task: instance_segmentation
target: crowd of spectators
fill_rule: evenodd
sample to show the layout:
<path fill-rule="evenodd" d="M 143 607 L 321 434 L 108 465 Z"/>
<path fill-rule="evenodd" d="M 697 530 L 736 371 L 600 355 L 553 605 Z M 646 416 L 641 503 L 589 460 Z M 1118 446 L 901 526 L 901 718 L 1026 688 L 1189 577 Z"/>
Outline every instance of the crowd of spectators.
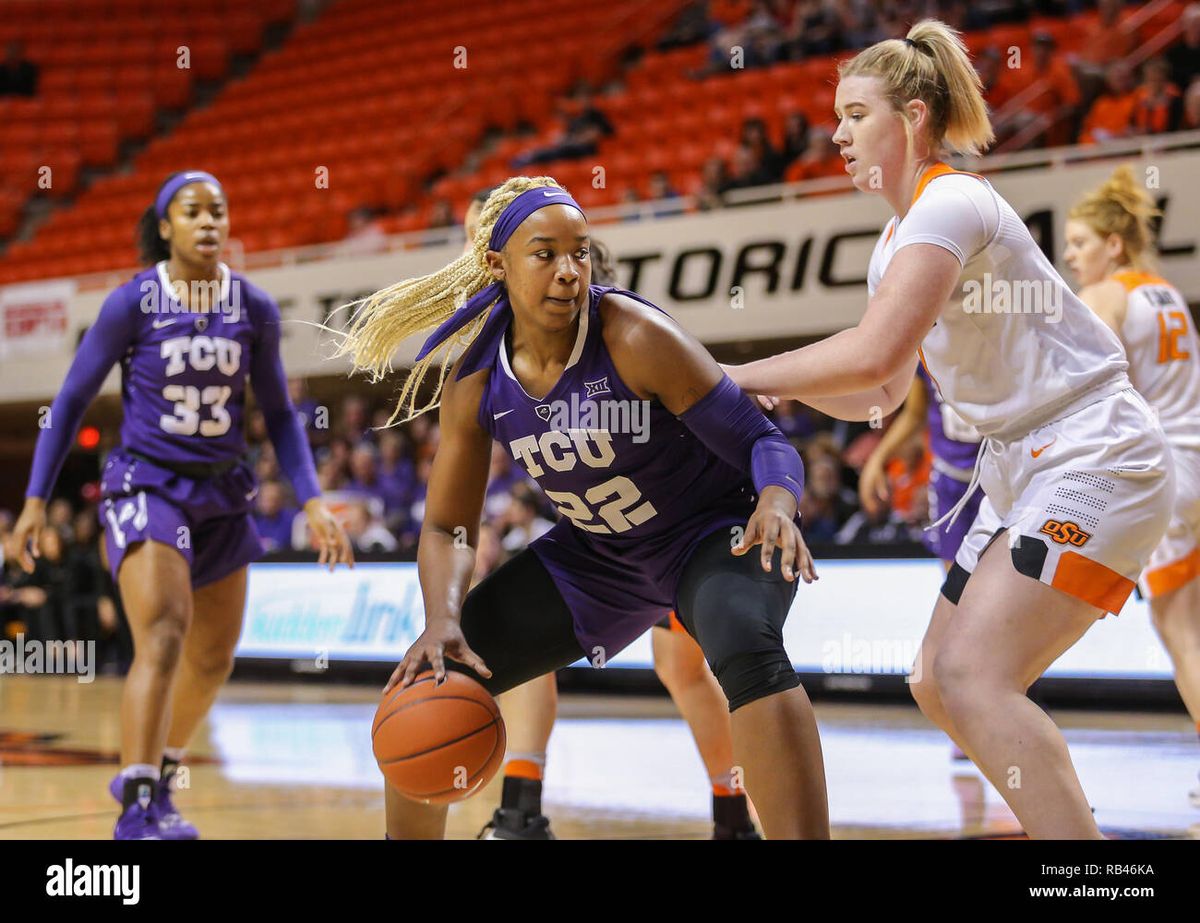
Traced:
<path fill-rule="evenodd" d="M 1137 46 L 1137 35 L 1121 26 L 1130 8 L 1120 0 L 995 0 L 984 5 L 959 0 L 891 0 L 886 4 L 861 0 L 698 0 L 685 8 L 656 48 L 661 51 L 707 42 L 710 54 L 704 67 L 685 77 L 699 79 L 829 54 L 853 52 L 879 40 L 903 36 L 909 24 L 923 17 L 934 16 L 965 32 L 1026 22 L 1033 16 L 1066 16 L 1096 7 L 1098 14 L 1077 54 L 1062 51 L 1049 31 L 1033 31 L 1027 47 L 988 45 L 973 55 L 997 131 L 996 147 L 1011 143 L 1023 149 L 1097 142 L 1131 136 L 1200 129 L 1200 1 L 1185 8 L 1179 38 L 1158 55 L 1132 67 L 1126 59 Z M 730 153 L 714 153 L 686 189 L 678 190 L 664 173 L 655 174 L 645 189 L 623 188 L 621 204 L 654 203 L 647 209 L 627 209 L 625 221 L 681 213 L 683 193 L 691 195 L 699 211 L 729 206 L 727 194 L 734 190 L 846 175 L 830 122 L 811 124 L 803 112 L 790 113 L 776 138 L 761 118 L 745 118 Z M 553 142 L 513 158 L 509 167 L 518 171 L 555 160 L 595 156 L 600 141 L 616 132 L 596 88 L 582 82 L 559 101 L 561 129 Z M 428 228 L 457 225 L 450 203 L 441 199 L 428 217 Z"/>
<path fill-rule="evenodd" d="M 116 591 L 100 556 L 99 529 L 95 505 L 86 504 L 75 510 L 68 499 L 58 496 L 47 505 L 47 529 L 43 532 L 33 573 L 27 575 L 14 560 L 3 560 L 3 550 L 15 519 L 10 511 L 0 509 L 0 638 L 12 638 L 20 634 L 33 641 L 67 641 L 78 644 L 84 639 L 96 641 L 94 668 L 99 674 L 124 672 L 132 658 L 132 642 Z M 76 651 L 76 662 L 82 663 L 85 651 Z"/>

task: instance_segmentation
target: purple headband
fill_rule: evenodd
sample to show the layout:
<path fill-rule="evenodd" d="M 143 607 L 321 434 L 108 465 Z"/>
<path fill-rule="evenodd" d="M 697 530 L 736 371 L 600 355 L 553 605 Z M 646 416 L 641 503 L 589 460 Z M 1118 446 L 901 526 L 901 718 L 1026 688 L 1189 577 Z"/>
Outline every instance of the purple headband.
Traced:
<path fill-rule="evenodd" d="M 484 357 L 489 357 L 510 321 L 511 307 L 504 284 L 495 280 L 473 296 L 459 308 L 429 336 L 416 357 L 417 362 L 422 360 L 452 336 L 478 317 L 495 301 L 494 306 L 483 328 L 466 352 L 458 376 L 460 378 L 482 368 Z M 536 187 L 517 196 L 505 209 L 496 221 L 489 239 L 489 249 L 497 251 L 502 249 L 523 221 L 536 210 L 550 205 L 565 204 L 573 207 L 584 214 L 583 209 L 566 191 L 558 187 Z"/>
<path fill-rule="evenodd" d="M 158 192 L 155 202 L 155 212 L 160 219 L 165 218 L 170 202 L 182 187 L 197 182 L 210 182 L 223 192 L 223 188 L 218 180 L 212 174 L 202 171 L 185 171 L 169 179 Z"/>

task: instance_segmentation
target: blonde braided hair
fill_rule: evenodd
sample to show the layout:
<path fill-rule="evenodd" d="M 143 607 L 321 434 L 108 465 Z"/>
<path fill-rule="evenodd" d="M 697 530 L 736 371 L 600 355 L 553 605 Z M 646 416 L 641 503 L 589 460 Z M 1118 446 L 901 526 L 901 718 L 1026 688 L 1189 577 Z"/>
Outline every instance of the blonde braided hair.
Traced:
<path fill-rule="evenodd" d="M 443 268 L 425 276 L 403 280 L 343 307 L 354 312 L 332 358 L 350 355 L 354 372 L 368 371 L 374 384 L 392 372 L 392 357 L 403 340 L 418 333 L 433 330 L 473 296 L 495 281 L 487 264 L 486 255 L 492 230 L 501 213 L 515 198 L 528 190 L 541 187 L 564 188 L 550 176 L 511 177 L 491 193 L 483 205 L 471 249 Z M 423 359 L 416 362 L 407 375 L 387 425 L 392 425 L 404 410 L 408 414 L 399 422 L 406 422 L 438 406 L 447 374 L 457 355 L 456 347 L 465 350 L 480 332 L 491 307 Z M 418 408 L 417 398 L 421 384 L 437 362 L 437 384 L 428 402 Z"/>

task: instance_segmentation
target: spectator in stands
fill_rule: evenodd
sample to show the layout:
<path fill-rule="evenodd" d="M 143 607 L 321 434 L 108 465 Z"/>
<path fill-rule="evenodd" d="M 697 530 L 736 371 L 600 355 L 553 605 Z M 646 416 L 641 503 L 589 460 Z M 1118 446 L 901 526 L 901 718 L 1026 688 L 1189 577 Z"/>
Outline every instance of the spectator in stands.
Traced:
<path fill-rule="evenodd" d="M 401 532 L 406 524 L 408 509 L 415 480 L 415 469 L 409 454 L 407 439 L 403 431 L 396 427 L 381 432 L 379 436 L 378 489 L 384 501 L 386 522 L 394 531 Z M 401 517 L 399 522 L 395 521 L 397 516 Z"/>
<path fill-rule="evenodd" d="M 540 515 L 540 503 L 532 486 L 522 482 L 513 485 L 511 489 L 512 500 L 505 518 L 507 529 L 501 541 L 502 547 L 507 556 L 511 556 L 526 548 L 534 540 L 553 528 L 553 523 Z"/>
<path fill-rule="evenodd" d="M 785 120 L 783 144 L 781 154 L 784 164 L 784 170 L 803 155 L 807 149 L 809 144 L 810 123 L 806 114 L 800 110 L 788 114 Z"/>
<path fill-rule="evenodd" d="M 303 425 L 308 433 L 311 441 L 313 429 L 323 423 L 326 429 L 328 426 L 328 420 L 318 420 L 317 415 L 319 403 L 308 395 L 307 380 L 301 377 L 295 377 L 288 380 L 288 388 L 289 396 Z M 254 438 L 260 441 L 266 441 L 265 423 L 260 412 L 258 414 L 259 423 L 262 428 L 262 434 Z"/>
<path fill-rule="evenodd" d="M 476 192 L 469 203 L 464 219 L 464 228 L 466 239 L 464 243 L 464 253 L 470 252 L 481 212 L 483 206 L 496 186 L 490 186 Z"/>
<path fill-rule="evenodd" d="M 7 509 L 0 508 L 0 567 L 4 562 L 4 552 L 9 534 L 11 531 L 14 519 L 12 512 Z"/>
<path fill-rule="evenodd" d="M 619 204 L 627 206 L 638 204 L 641 199 L 635 186 L 626 186 L 621 192 L 619 199 Z M 634 210 L 632 209 L 624 214 L 622 220 L 628 222 L 640 221 L 643 216 L 640 210 Z"/>
<path fill-rule="evenodd" d="M 670 201 L 680 199 L 680 194 L 671 184 L 669 178 L 665 172 L 660 170 L 653 173 L 648 181 L 648 199 L 656 203 L 653 213 L 656 218 L 668 217 L 674 215 L 681 214 L 684 210 L 683 206 Z"/>
<path fill-rule="evenodd" d="M 1124 60 L 1136 47 L 1136 36 L 1133 32 L 1122 28 L 1122 0 L 1098 0 L 1099 17 L 1096 23 L 1088 30 L 1077 62 L 1081 72 L 1093 79 L 1099 79 L 1102 75 L 1106 77 L 1111 64 Z"/>
<path fill-rule="evenodd" d="M 13 96 L 32 97 L 36 95 L 39 72 L 37 65 L 25 58 L 22 45 L 17 41 L 12 41 L 7 45 L 5 61 L 0 62 L 0 96 Z"/>
<path fill-rule="evenodd" d="M 66 550 L 65 561 L 68 574 L 68 593 L 65 616 L 65 624 L 69 638 L 98 640 L 101 631 L 97 611 L 103 599 L 113 596 L 112 582 L 106 567 L 101 563 L 99 550 L 97 512 L 93 506 L 78 511 L 74 518 L 72 539 Z"/>
<path fill-rule="evenodd" d="M 810 130 L 808 146 L 803 155 L 789 166 L 785 174 L 786 181 L 791 182 L 834 176 L 845 176 L 845 163 L 836 144 L 832 140 L 832 130 L 826 127 L 819 126 Z"/>
<path fill-rule="evenodd" d="M 844 487 L 840 460 L 837 455 L 811 445 L 806 454 L 806 466 L 807 484 L 800 504 L 801 526 L 804 537 L 810 542 L 831 542 L 856 509 L 857 503 L 853 492 Z"/>
<path fill-rule="evenodd" d="M 74 513 L 71 502 L 62 496 L 51 501 L 47 507 L 47 525 L 58 531 L 61 538 L 71 534 Z"/>
<path fill-rule="evenodd" d="M 407 423 L 414 450 L 414 461 L 418 461 L 422 458 L 431 457 L 436 446 L 433 436 L 434 425 L 429 415 L 422 415 Z"/>
<path fill-rule="evenodd" d="M 759 117 L 744 119 L 741 132 L 741 144 L 750 150 L 765 174 L 771 176 L 770 183 L 782 182 L 784 167 L 782 156 L 770 141 L 764 121 Z"/>
<path fill-rule="evenodd" d="M 746 60 L 747 54 L 746 48 L 748 34 L 744 25 L 751 9 L 748 0 L 714 0 L 709 6 L 709 15 L 718 24 L 718 28 L 711 36 L 709 43 L 709 57 L 707 67 L 696 76 L 737 73 L 742 69 L 755 66 Z"/>
<path fill-rule="evenodd" d="M 885 18 L 890 14 L 895 15 L 895 11 L 888 9 L 889 5 L 872 3 L 867 0 L 847 0 L 838 4 L 838 14 L 840 21 L 840 33 L 844 48 L 855 50 L 887 38 L 902 35 L 902 31 Z"/>
<path fill-rule="evenodd" d="M 429 478 L 432 467 L 432 455 L 423 454 L 416 462 L 415 471 L 415 480 L 411 494 L 407 519 L 408 525 L 402 538 L 406 546 L 416 547 L 423 519 Z"/>
<path fill-rule="evenodd" d="M 1200 75 L 1200 3 L 1194 2 L 1185 9 L 1182 17 L 1183 31 L 1181 40 L 1167 50 L 1166 56 L 1170 69 L 1170 79 L 1181 90 L 1189 88 L 1196 77 Z"/>
<path fill-rule="evenodd" d="M 428 228 L 433 229 L 458 226 L 458 222 L 453 213 L 451 203 L 445 199 L 440 199 L 434 203 L 430 213 Z"/>
<path fill-rule="evenodd" d="M 1031 91 L 1036 93 L 1023 101 L 1020 113 L 1013 119 L 1012 128 L 1015 133 L 1036 122 L 1046 127 L 1036 140 L 1034 146 L 1055 146 L 1067 144 L 1074 135 L 1074 128 L 1081 100 L 1081 92 L 1071 68 L 1061 55 L 1056 54 L 1056 42 L 1050 33 L 1039 32 L 1034 37 L 1028 60 L 1020 59 L 1020 67 L 1002 68 L 997 82 L 996 95 L 1007 101 Z"/>
<path fill-rule="evenodd" d="M 1158 57 L 1147 61 L 1143 69 L 1143 82 L 1135 92 L 1135 103 L 1131 117 L 1132 133 L 1137 134 L 1157 134 L 1176 130 L 1180 119 L 1182 102 L 1181 91 L 1169 80 L 1170 70 L 1166 58 Z"/>
<path fill-rule="evenodd" d="M 382 500 L 382 493 L 378 477 L 378 450 L 372 442 L 362 441 L 352 448 L 349 458 L 350 477 L 343 489 L 370 497 L 378 497 Z"/>
<path fill-rule="evenodd" d="M 785 436 L 791 440 L 798 439 L 806 439 L 812 436 L 816 431 L 812 418 L 807 412 L 806 406 L 797 401 L 784 399 L 780 401 L 772 415 L 773 422 Z"/>
<path fill-rule="evenodd" d="M 999 110 L 1008 97 L 1000 89 L 1001 77 L 1007 69 L 1002 66 L 1002 56 L 1000 51 L 995 45 L 988 45 L 973 56 L 973 62 L 980 79 L 984 95 L 990 109 L 994 112 Z"/>
<path fill-rule="evenodd" d="M 489 473 L 483 513 L 487 520 L 502 520 L 507 514 L 512 502 L 512 487 L 525 479 L 521 473 L 515 470 L 508 452 L 499 442 L 493 442 L 490 463 Z"/>
<path fill-rule="evenodd" d="M 1132 77 L 1129 67 L 1120 61 L 1109 66 L 1106 76 L 1106 89 L 1093 103 L 1084 120 L 1080 141 L 1084 145 L 1128 136 L 1131 131 L 1131 120 L 1137 100 L 1132 82 Z"/>
<path fill-rule="evenodd" d="M 752 148 L 740 143 L 734 152 L 732 168 L 729 175 L 720 189 L 722 195 L 730 190 L 750 188 L 766 185 L 776 182 L 775 177 Z"/>
<path fill-rule="evenodd" d="M 708 5 L 707 0 L 695 0 L 680 13 L 668 33 L 661 39 L 656 47 L 660 51 L 666 51 L 673 48 L 691 46 L 704 41 L 718 28 L 718 24 L 709 18 L 707 10 Z"/>
<path fill-rule="evenodd" d="M 255 474 L 260 482 L 281 477 L 281 472 L 274 446 L 268 441 L 259 446 L 257 460 L 254 465 Z"/>
<path fill-rule="evenodd" d="M 287 504 L 288 496 L 284 485 L 278 480 L 261 481 L 259 491 L 256 501 L 254 522 L 267 552 L 290 549 L 292 545 L 292 528 L 298 509 Z"/>
<path fill-rule="evenodd" d="M 477 540 L 474 569 L 471 582 L 472 587 L 483 579 L 489 574 L 502 562 L 503 554 L 498 533 L 494 526 L 487 522 L 481 522 Z"/>
<path fill-rule="evenodd" d="M 68 598 L 70 573 L 66 565 L 63 533 L 57 528 L 46 528 L 40 535 L 40 556 L 35 559 L 35 568 L 32 574 L 25 575 L 20 588 L 24 609 L 23 620 L 27 627 L 26 634 L 35 641 L 69 640 L 65 621 Z"/>
<path fill-rule="evenodd" d="M 326 449 L 317 457 L 317 470 L 318 482 L 323 492 L 340 491 L 344 482 L 344 477 L 342 465 L 330 450 Z"/>
<path fill-rule="evenodd" d="M 872 512 L 862 509 L 855 511 L 833 538 L 834 543 L 841 545 L 860 544 L 891 544 L 907 542 L 918 542 L 920 538 L 920 526 L 909 522 L 885 504 L 881 504 Z"/>
<path fill-rule="evenodd" d="M 784 53 L 788 59 L 798 61 L 811 57 L 831 53 L 843 47 L 841 34 L 842 22 L 836 4 L 826 0 L 801 0 L 794 9 L 790 24 L 784 35 Z"/>
<path fill-rule="evenodd" d="M 348 505 L 345 512 L 345 530 L 353 545 L 356 552 L 381 553 L 393 553 L 399 548 L 399 542 L 370 511 L 370 505 L 366 499 L 358 499 Z"/>
<path fill-rule="evenodd" d="M 365 399 L 357 395 L 347 395 L 342 402 L 338 424 L 335 435 L 343 438 L 349 445 L 344 447 L 348 456 L 348 447 L 357 443 L 364 438 L 371 438 L 368 427 L 367 405 Z"/>
<path fill-rule="evenodd" d="M 511 165 L 514 169 L 520 170 L 531 165 L 561 159 L 574 159 L 596 154 L 600 140 L 615 133 L 611 123 L 602 111 L 596 107 L 590 86 L 581 85 L 576 95 L 577 113 L 569 119 L 560 137 L 551 145 L 520 155 L 512 160 Z"/>
<path fill-rule="evenodd" d="M 369 207 L 361 206 L 353 209 L 347 215 L 347 234 L 337 249 L 342 256 L 357 256 L 381 253 L 387 250 L 388 236 L 374 210 Z"/>
<path fill-rule="evenodd" d="M 724 207 L 723 190 L 728 180 L 725 162 L 720 156 L 714 156 L 706 160 L 702 168 L 700 182 L 695 194 L 699 210 L 704 211 L 718 209 Z"/>
<path fill-rule="evenodd" d="M 1184 96 L 1180 125 L 1180 129 L 1185 131 L 1200 130 L 1200 77 L 1196 77 L 1192 82 Z"/>

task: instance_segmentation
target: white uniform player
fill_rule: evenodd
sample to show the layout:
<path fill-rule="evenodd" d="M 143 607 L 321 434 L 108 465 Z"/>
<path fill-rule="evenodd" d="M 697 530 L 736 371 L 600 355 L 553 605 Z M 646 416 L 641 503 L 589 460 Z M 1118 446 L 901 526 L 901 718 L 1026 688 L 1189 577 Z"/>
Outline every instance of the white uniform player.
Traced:
<path fill-rule="evenodd" d="M 1110 277 L 1124 286 L 1127 294 L 1126 311 L 1120 335 L 1127 346 L 1132 382 L 1157 413 L 1172 450 L 1176 468 L 1176 502 L 1166 534 L 1154 552 L 1140 582 L 1142 592 L 1150 599 L 1172 591 L 1200 575 L 1200 386 L 1200 342 L 1185 298 L 1162 277 L 1127 269 Z"/>
<path fill-rule="evenodd" d="M 1119 612 L 1166 527 L 1173 493 L 1171 454 L 1154 414 L 1133 386 L 1121 342 L 1072 292 L 1037 245 L 1019 215 L 981 178 L 937 163 L 922 176 L 908 214 L 887 224 L 871 258 L 867 282 L 872 296 L 895 252 L 916 242 L 935 244 L 953 253 L 963 267 L 959 282 L 922 344 L 920 356 L 946 402 L 984 437 L 975 473 L 999 519 L 998 524 L 983 516 L 961 546 L 943 592 L 955 603 L 979 557 L 998 529 L 1013 529 L 1023 540 L 1010 540 L 1015 569 L 1112 613 Z"/>

